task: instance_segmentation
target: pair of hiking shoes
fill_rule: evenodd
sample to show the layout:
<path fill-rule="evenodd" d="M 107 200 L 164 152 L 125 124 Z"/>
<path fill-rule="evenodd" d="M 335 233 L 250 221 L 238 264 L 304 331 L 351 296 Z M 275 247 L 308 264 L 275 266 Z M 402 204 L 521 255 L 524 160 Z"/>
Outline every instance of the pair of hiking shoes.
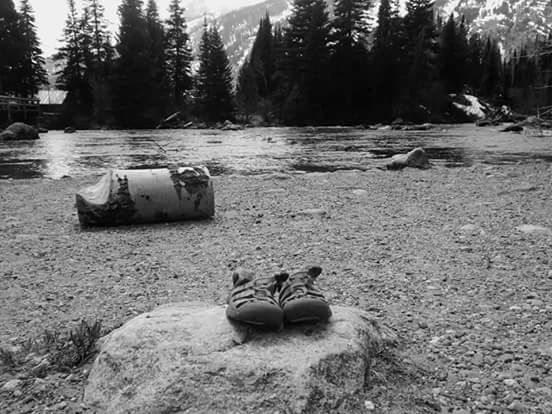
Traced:
<path fill-rule="evenodd" d="M 315 281 L 322 271 L 321 267 L 311 267 L 309 270 L 292 274 L 282 273 L 269 277 L 255 278 L 251 272 L 241 271 L 233 273 L 233 288 L 229 297 L 226 312 L 228 318 L 235 321 L 268 329 L 279 329 L 283 323 L 314 323 L 327 321 L 331 315 L 331 310 L 324 296 L 316 286 Z"/>

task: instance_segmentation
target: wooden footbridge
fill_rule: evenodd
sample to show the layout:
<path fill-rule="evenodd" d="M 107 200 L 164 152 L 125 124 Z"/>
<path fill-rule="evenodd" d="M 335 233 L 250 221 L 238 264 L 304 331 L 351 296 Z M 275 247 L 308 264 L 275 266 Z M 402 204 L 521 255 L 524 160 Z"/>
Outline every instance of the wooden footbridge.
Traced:
<path fill-rule="evenodd" d="M 2 118 L 7 117 L 7 121 L 10 122 L 16 120 L 26 121 L 30 119 L 36 119 L 40 114 L 40 101 L 36 98 L 23 98 L 10 96 L 0 95 L 0 114 L 2 114 Z"/>

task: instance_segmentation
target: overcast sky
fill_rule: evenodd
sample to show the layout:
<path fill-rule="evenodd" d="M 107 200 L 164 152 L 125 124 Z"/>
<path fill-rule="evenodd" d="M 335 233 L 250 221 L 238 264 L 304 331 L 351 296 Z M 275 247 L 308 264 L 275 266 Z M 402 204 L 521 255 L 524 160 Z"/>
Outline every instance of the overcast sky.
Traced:
<path fill-rule="evenodd" d="M 53 54 L 59 46 L 59 41 L 61 38 L 66 18 L 68 13 L 67 0 L 29 0 L 35 13 L 38 35 L 39 36 L 44 54 L 47 57 Z M 195 16 L 204 11 L 208 11 L 218 14 L 228 10 L 263 1 L 264 0 L 182 0 L 182 5 L 187 9 L 188 13 L 193 13 Z M 106 17 L 112 26 L 113 31 L 119 19 L 117 12 L 118 7 L 123 0 L 103 0 L 101 1 L 106 11 Z M 167 11 L 170 0 L 156 0 L 160 14 L 163 19 L 167 17 Z M 82 7 L 82 0 L 75 0 L 77 8 L 80 14 Z M 20 0 L 13 0 L 19 10 Z M 144 0 L 145 5 L 148 0 Z"/>

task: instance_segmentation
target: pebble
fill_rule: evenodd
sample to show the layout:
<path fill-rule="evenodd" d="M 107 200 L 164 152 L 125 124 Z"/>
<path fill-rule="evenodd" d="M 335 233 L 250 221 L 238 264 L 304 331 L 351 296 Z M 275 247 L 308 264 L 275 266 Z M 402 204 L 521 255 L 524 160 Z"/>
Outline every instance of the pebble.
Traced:
<path fill-rule="evenodd" d="M 10 392 L 10 391 L 14 391 L 21 386 L 23 381 L 22 380 L 14 379 L 7 382 L 2 386 L 2 390 Z"/>
<path fill-rule="evenodd" d="M 67 407 L 67 402 L 63 401 L 53 406 L 52 409 L 55 411 L 53 412 L 61 411 L 65 410 Z"/>
<path fill-rule="evenodd" d="M 370 411 L 376 410 L 375 409 L 375 405 L 372 401 L 366 400 L 364 403 L 365 408 Z"/>
<path fill-rule="evenodd" d="M 542 226 L 536 225 L 522 225 L 515 228 L 518 230 L 524 233 L 530 234 L 541 233 L 546 233 L 551 231 L 547 228 Z"/>
<path fill-rule="evenodd" d="M 510 379 L 506 379 L 503 381 L 506 386 L 508 386 L 512 387 L 516 385 L 517 385 L 517 381 L 515 379 L 509 378 Z"/>
<path fill-rule="evenodd" d="M 322 209 L 305 209 L 307 210 L 303 210 L 298 213 L 299 215 L 314 216 L 324 216 L 328 213 L 324 210 Z"/>
<path fill-rule="evenodd" d="M 515 412 L 523 412 L 525 409 L 524 405 L 520 402 L 520 401 L 516 400 L 512 402 L 508 407 L 509 410 Z"/>

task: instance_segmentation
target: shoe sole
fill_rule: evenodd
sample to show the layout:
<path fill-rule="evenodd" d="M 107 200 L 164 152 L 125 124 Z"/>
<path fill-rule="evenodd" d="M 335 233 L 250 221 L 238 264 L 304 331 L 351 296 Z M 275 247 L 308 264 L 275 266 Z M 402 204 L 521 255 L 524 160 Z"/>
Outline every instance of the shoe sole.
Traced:
<path fill-rule="evenodd" d="M 311 323 L 327 321 L 331 315 L 331 311 L 327 303 L 316 299 L 308 299 L 302 298 L 290 302 L 285 305 L 283 309 L 284 313 L 284 320 L 289 323 L 300 323 L 311 322 Z"/>

